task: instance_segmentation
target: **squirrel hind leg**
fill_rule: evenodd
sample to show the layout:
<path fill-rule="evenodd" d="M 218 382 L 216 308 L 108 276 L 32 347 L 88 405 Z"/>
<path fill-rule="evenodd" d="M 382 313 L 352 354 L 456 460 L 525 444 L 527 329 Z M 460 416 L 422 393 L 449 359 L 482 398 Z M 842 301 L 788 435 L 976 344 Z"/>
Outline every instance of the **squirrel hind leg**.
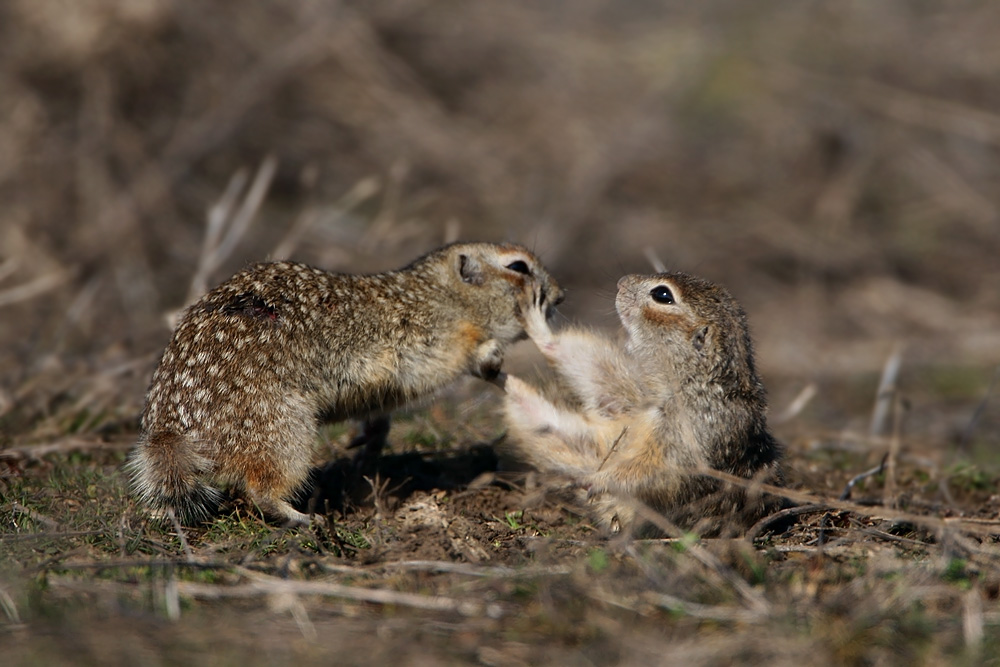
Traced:
<path fill-rule="evenodd" d="M 515 376 L 507 376 L 505 386 L 506 393 L 505 410 L 512 445 L 521 458 L 525 459 L 541 471 L 566 473 L 577 477 L 591 473 L 598 467 L 601 456 L 600 448 L 594 438 L 595 426 L 583 415 L 554 405 L 535 389 Z"/>
<path fill-rule="evenodd" d="M 371 415 L 362 421 L 360 433 L 348 443 L 347 449 L 364 447 L 355 459 L 358 469 L 368 474 L 375 468 L 382 451 L 388 444 L 388 437 L 391 427 L 391 417 L 387 414 Z"/>
<path fill-rule="evenodd" d="M 507 375 L 504 384 L 506 396 L 505 407 L 507 422 L 514 430 L 531 434 L 553 433 L 562 439 L 587 437 L 592 430 L 590 425 L 582 415 L 560 408 L 541 395 L 536 389 L 515 376 Z"/>
<path fill-rule="evenodd" d="M 275 461 L 260 460 L 254 469 L 244 469 L 244 475 L 240 483 L 243 491 L 263 514 L 265 519 L 281 521 L 287 525 L 307 525 L 311 523 L 310 515 L 300 512 L 294 508 L 288 499 L 294 496 L 296 491 L 301 485 L 296 482 L 297 476 L 281 469 Z"/>

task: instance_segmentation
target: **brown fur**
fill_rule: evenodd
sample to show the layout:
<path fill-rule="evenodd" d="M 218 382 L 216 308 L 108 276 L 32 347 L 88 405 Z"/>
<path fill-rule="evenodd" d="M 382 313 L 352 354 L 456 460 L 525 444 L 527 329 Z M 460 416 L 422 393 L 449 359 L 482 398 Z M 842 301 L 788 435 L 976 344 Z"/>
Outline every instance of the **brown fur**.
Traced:
<path fill-rule="evenodd" d="M 245 491 L 269 515 L 306 523 L 308 517 L 292 508 L 288 501 L 305 480 L 311 465 L 318 421 L 383 414 L 410 400 L 430 394 L 466 373 L 488 378 L 498 374 L 506 345 L 525 336 L 519 320 L 519 294 L 531 287 L 545 294 L 550 308 L 562 299 L 562 291 L 536 258 L 523 247 L 510 244 L 469 243 L 446 246 L 397 271 L 370 275 L 335 274 L 293 262 L 261 263 L 243 270 L 204 296 L 185 312 L 154 374 L 143 413 L 141 434 L 128 466 L 134 492 L 146 505 L 175 508 L 188 523 L 209 516 L 218 499 L 217 482 Z"/>
<path fill-rule="evenodd" d="M 580 328 L 553 334 L 539 309 L 525 308 L 526 331 L 579 397 L 580 411 L 558 407 L 518 378 L 506 377 L 506 416 L 512 453 L 543 471 L 567 474 L 584 488 L 598 522 L 609 528 L 642 528 L 635 518 L 635 500 L 653 507 L 682 527 L 705 533 L 734 532 L 763 515 L 775 501 L 727 487 L 694 471 L 699 467 L 710 467 L 749 479 L 780 483 L 782 449 L 767 430 L 765 393 L 756 371 L 746 316 L 737 302 L 720 286 L 683 273 L 627 276 L 620 280 L 616 306 L 628 337 L 624 347 Z M 654 289 L 667 287 L 673 303 L 658 303 L 653 297 Z"/>

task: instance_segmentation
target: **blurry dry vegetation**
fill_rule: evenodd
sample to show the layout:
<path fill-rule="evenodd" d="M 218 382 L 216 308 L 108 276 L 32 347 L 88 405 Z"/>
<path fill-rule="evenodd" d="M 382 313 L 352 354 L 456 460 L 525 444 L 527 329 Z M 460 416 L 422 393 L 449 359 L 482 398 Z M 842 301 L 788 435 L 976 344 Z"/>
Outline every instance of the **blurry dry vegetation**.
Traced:
<path fill-rule="evenodd" d="M 47 652 L 40 661 L 180 661 L 206 652 L 229 661 L 322 661 L 335 650 L 347 662 L 390 657 L 412 645 L 433 656 L 511 665 L 541 660 L 646 662 L 670 649 L 680 663 L 755 660 L 873 664 L 994 656 L 1000 646 L 996 528 L 946 527 L 937 516 L 996 518 L 1000 399 L 990 396 L 1000 360 L 1000 8 L 991 2 L 553 2 L 169 2 L 165 0 L 8 0 L 0 5 L 0 434 L 2 548 L 18 555 L 0 574 L 0 645 L 20 643 L 25 661 L 66 623 L 55 609 L 68 599 L 101 600 L 94 617 L 71 617 L 83 629 L 112 619 L 125 634 L 118 651 L 90 636 Z M 252 259 L 287 256 L 336 270 L 373 271 L 399 266 L 443 240 L 516 240 L 534 248 L 570 292 L 563 312 L 568 318 L 613 327 L 611 300 L 618 275 L 649 270 L 647 248 L 671 267 L 695 272 L 728 285 L 750 312 L 777 433 L 788 443 L 794 487 L 833 498 L 851 476 L 893 453 L 890 473 L 866 480 L 872 492 L 930 519 L 876 519 L 842 509 L 815 516 L 783 543 L 723 554 L 730 567 L 663 545 L 608 546 L 575 523 L 535 515 L 532 522 L 571 546 L 534 548 L 520 495 L 489 487 L 476 512 L 495 500 L 496 509 L 463 529 L 493 551 L 445 550 L 448 558 L 480 568 L 429 573 L 399 563 L 413 543 L 371 551 L 240 533 L 198 533 L 191 548 L 166 532 L 148 536 L 113 472 L 135 433 L 145 385 L 169 333 L 166 316 Z M 322 603 L 326 593 L 256 584 L 246 550 L 276 582 L 340 573 L 356 585 L 480 601 L 469 607 L 419 609 L 400 597 L 395 615 L 374 601 Z M 251 599 L 226 602 L 234 640 L 240 627 L 276 624 L 272 643 L 218 644 L 198 628 L 214 615 L 209 584 L 230 584 Z M 414 447 L 444 439 L 461 447 L 498 433 L 486 409 L 481 430 L 471 434 L 454 411 L 415 417 Z M 184 547 L 215 564 L 179 582 L 173 565 L 136 571 L 60 570 L 68 561 L 177 559 Z M 383 508 L 347 524 L 354 539 L 382 545 Z M 178 624 L 163 626 L 162 607 L 179 588 L 191 601 Z M 899 373 L 888 373 L 882 409 L 872 407 L 882 366 L 898 348 Z M 749 593 L 719 571 L 755 584 Z"/>

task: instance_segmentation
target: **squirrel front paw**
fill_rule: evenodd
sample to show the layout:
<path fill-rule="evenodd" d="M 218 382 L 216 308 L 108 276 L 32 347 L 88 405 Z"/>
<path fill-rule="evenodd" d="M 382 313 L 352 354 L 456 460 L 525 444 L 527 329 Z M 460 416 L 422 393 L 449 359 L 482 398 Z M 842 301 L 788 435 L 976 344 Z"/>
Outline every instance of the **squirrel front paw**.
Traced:
<path fill-rule="evenodd" d="M 499 342 L 491 339 L 479 345 L 476 349 L 470 370 L 472 375 L 488 381 L 492 381 L 496 379 L 500 373 L 503 360 L 503 349 Z"/>
<path fill-rule="evenodd" d="M 532 340 L 540 347 L 551 345 L 554 335 L 548 324 L 548 319 L 551 309 L 546 300 L 544 289 L 539 285 L 532 284 L 527 288 L 521 310 L 521 314 L 525 331 Z"/>

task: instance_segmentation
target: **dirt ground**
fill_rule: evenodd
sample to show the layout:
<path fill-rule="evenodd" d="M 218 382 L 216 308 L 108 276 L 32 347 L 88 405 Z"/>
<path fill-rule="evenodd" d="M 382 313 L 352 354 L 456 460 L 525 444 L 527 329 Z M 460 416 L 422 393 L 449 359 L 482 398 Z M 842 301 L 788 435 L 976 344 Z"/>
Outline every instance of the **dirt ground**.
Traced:
<path fill-rule="evenodd" d="M 1000 653 L 1000 194 L 999 8 L 992 3 L 611 2 L 542 3 L 433 0 L 173 3 L 166 0 L 10 0 L 0 5 L 0 655 L 4 664 L 735 664 L 995 664 Z M 178 310 L 249 262 L 285 257 L 340 271 L 371 272 L 401 266 L 427 250 L 455 239 L 519 241 L 532 248 L 568 291 L 557 320 L 617 331 L 612 301 L 617 278 L 661 263 L 723 283 L 746 307 L 770 403 L 769 424 L 787 449 L 789 509 L 732 540 L 680 533 L 640 541 L 600 533 L 564 483 L 522 471 L 504 458 L 497 390 L 471 379 L 398 414 L 378 466 L 363 467 L 348 448 L 355 424 L 326 425 L 317 444 L 314 500 L 331 511 L 327 528 L 286 529 L 267 524 L 239 497 L 211 522 L 184 530 L 147 515 L 128 495 L 119 469 L 138 432 L 145 390 Z M 519 343 L 504 364 L 528 378 L 545 373 L 530 343 Z"/>
<path fill-rule="evenodd" d="M 2 598 L 7 616 L 3 637 L 8 664 L 270 664 L 475 663 L 491 665 L 541 664 L 729 664 L 733 662 L 789 664 L 987 664 L 993 659 L 1000 613 L 997 480 L 968 465 L 941 470 L 908 451 L 899 461 L 892 504 L 885 504 L 885 473 L 857 482 L 849 502 L 836 499 L 853 476 L 873 463 L 871 454 L 796 446 L 789 457 L 790 490 L 797 507 L 757 524 L 744 539 L 705 539 L 692 534 L 638 541 L 596 530 L 567 486 L 529 474 L 504 471 L 493 442 L 451 441 L 456 412 L 488 412 L 481 397 L 465 401 L 447 398 L 458 410 L 429 409 L 401 415 L 392 432 L 392 445 L 369 474 L 361 476 L 344 428 L 328 443 L 330 462 L 316 471 L 318 496 L 340 501 L 329 528 L 289 529 L 268 525 L 239 497 L 226 503 L 218 520 L 179 533 L 169 522 L 149 518 L 127 495 L 119 469 L 130 435 L 63 445 L 57 453 L 36 455 L 37 445 L 5 450 Z M 500 425 L 486 413 L 479 418 L 501 434 Z"/>

